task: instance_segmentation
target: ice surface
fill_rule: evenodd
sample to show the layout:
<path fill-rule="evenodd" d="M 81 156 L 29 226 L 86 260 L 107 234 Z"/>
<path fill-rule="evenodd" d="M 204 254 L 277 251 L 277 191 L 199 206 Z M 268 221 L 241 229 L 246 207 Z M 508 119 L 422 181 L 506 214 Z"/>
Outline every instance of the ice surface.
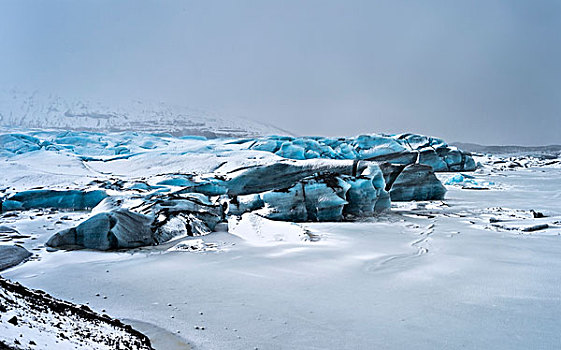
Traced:
<path fill-rule="evenodd" d="M 217 223 L 225 219 L 226 214 L 239 215 L 249 211 L 258 211 L 265 217 L 278 220 L 303 221 L 339 221 L 345 218 L 369 217 L 390 207 L 390 196 L 397 200 L 422 200 L 443 198 L 444 190 L 429 166 L 412 165 L 428 147 L 448 167 L 463 166 L 468 156 L 438 139 L 417 135 L 364 135 L 353 138 L 316 138 L 280 136 L 245 139 L 208 140 L 202 137 L 174 137 L 168 134 L 153 134 L 137 132 L 106 133 L 102 132 L 21 130 L 20 134 L 6 133 L 4 156 L 10 167 L 0 180 L 6 187 L 2 201 L 3 211 L 42 208 L 81 210 L 90 209 L 108 196 L 114 198 L 110 207 L 95 213 L 108 212 L 121 207 L 134 213 L 149 216 L 152 220 L 153 243 L 159 243 L 179 235 L 204 235 L 212 231 Z M 102 248 L 128 246 L 111 243 L 107 242 L 91 244 Z M 184 196 L 198 196 L 199 200 L 209 202 L 202 207 Z M 56 171 L 49 170 L 49 164 L 56 164 Z M 36 189 L 39 183 L 49 189 Z M 70 228 L 66 235 L 71 236 L 74 232 Z M 10 146 L 14 142 L 25 146 Z M 243 196 L 252 196 L 248 202 Z M 388 159 L 399 164 L 387 163 Z"/>
<path fill-rule="evenodd" d="M 431 166 L 436 171 L 469 171 L 475 169 L 475 162 L 469 153 L 463 152 L 452 146 L 448 146 L 443 140 L 426 136 L 411 134 L 389 135 L 361 135 L 354 138 L 339 138 L 270 136 L 266 138 L 259 138 L 251 143 L 250 149 L 272 152 L 284 158 L 303 160 L 302 159 L 324 158 L 331 159 L 352 159 L 373 160 L 381 162 L 387 161 L 398 164 L 407 165 L 417 162 Z"/>
<path fill-rule="evenodd" d="M 449 186 L 446 200 L 423 202 L 395 202 L 391 210 L 373 219 L 338 223 L 292 223 L 268 220 L 254 213 L 229 218 L 230 233 L 216 232 L 200 237 L 190 245 L 185 239 L 183 248 L 167 252 L 178 243 L 145 248 L 135 253 L 78 251 L 49 253 L 38 251 L 42 258 L 4 271 L 4 276 L 78 303 L 89 303 L 94 310 L 105 310 L 113 316 L 147 322 L 177 334 L 201 349 L 258 349 L 274 348 L 303 349 L 440 348 L 545 349 L 556 348 L 561 340 L 557 319 L 561 311 L 559 246 L 561 230 L 561 173 L 557 167 L 473 173 L 476 181 L 492 181 L 507 191 L 493 187 L 486 191 L 470 191 L 458 186 Z M 41 234 L 36 241 L 27 240 L 25 246 L 31 251 L 52 233 L 41 226 L 49 222 L 43 215 L 32 220 L 4 218 L 19 231 L 33 230 Z M 547 223 L 548 229 L 526 232 L 520 229 Z M 544 218 L 535 218 L 530 209 L 545 214 Z M 305 240 L 310 234 L 320 236 L 320 241 Z M 495 223 L 518 229 L 510 230 L 494 227 Z M 206 245 L 218 249 L 204 251 Z"/>
<path fill-rule="evenodd" d="M 60 191 L 56 190 L 43 190 L 30 190 L 17 193 L 0 202 L 0 207 L 1 211 L 19 210 L 24 210 L 42 208 L 68 209 L 77 210 L 91 209 L 101 202 L 107 195 L 106 191 L 100 190 L 87 191 L 73 190 Z"/>
<path fill-rule="evenodd" d="M 28 135 L 18 134 L 4 134 L 0 136 L 0 149 L 5 155 L 26 153 L 38 150 L 41 148 L 40 141 L 36 138 Z"/>
<path fill-rule="evenodd" d="M 2 212 L 0 225 L 29 235 L 2 234 L 8 245 L 18 241 L 34 255 L 32 260 L 4 271 L 5 276 L 117 316 L 152 324 L 193 342 L 197 348 L 228 349 L 267 348 L 311 349 L 402 348 L 502 348 L 506 349 L 555 348 L 560 341 L 557 317 L 561 311 L 558 239 L 561 231 L 559 167 L 540 167 L 556 159 L 479 157 L 481 167 L 473 173 L 452 174 L 434 173 L 433 168 L 464 169 L 470 158 L 439 140 L 416 135 L 368 135 L 352 138 L 253 137 L 245 139 L 182 138 L 144 133 L 97 133 L 21 130 L 17 133 L 35 138 L 41 149 L 11 147 L 22 152 L 1 151 L 0 189 L 3 200 L 38 190 L 77 191 L 103 190 L 108 196 L 92 212 L 43 208 Z M 75 244 L 80 225 L 98 247 L 137 246 L 126 251 L 46 251 L 44 243 L 57 232 L 71 232 L 64 238 Z M 451 179 L 446 199 L 433 201 L 393 202 L 389 211 L 390 197 L 406 199 L 441 198 L 444 187 L 439 183 Z M 305 160 L 288 159 L 276 154 L 283 146 L 300 157 L 303 148 Z M 470 191 L 463 187 L 472 180 L 478 184 L 495 183 L 485 191 Z M 278 219 L 303 219 L 301 223 L 271 220 L 276 214 Z M 341 216 L 352 221 L 338 222 Z"/>
<path fill-rule="evenodd" d="M 299 224 L 288 222 L 273 221 L 253 213 L 246 213 L 239 217 L 233 217 L 229 219 L 228 226 L 228 232 L 233 235 L 242 238 L 246 244 L 261 246 L 264 245 L 275 245 L 279 243 L 296 244 L 300 244 L 307 241 L 310 241 L 312 237 L 309 231 Z"/>

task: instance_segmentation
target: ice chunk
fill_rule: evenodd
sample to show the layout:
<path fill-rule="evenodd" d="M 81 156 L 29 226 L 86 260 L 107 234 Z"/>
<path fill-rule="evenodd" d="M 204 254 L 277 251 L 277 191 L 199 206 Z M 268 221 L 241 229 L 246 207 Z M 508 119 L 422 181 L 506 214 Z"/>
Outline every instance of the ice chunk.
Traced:
<path fill-rule="evenodd" d="M 463 155 L 459 150 L 455 149 L 450 149 L 452 150 L 445 150 L 445 152 L 441 150 L 438 151 L 442 156 L 447 165 L 450 170 L 463 170 Z"/>
<path fill-rule="evenodd" d="M 72 248 L 86 248 L 98 250 L 105 250 L 125 248 L 131 248 L 155 244 L 157 241 L 152 232 L 151 225 L 153 220 L 149 217 L 141 214 L 135 213 L 129 210 L 120 208 L 109 212 L 97 214 L 75 227 L 58 232 L 47 241 L 47 245 L 51 247 Z"/>
<path fill-rule="evenodd" d="M 343 206 L 348 202 L 336 194 L 334 187 L 339 187 L 339 182 L 332 177 L 324 177 L 322 178 L 316 178 L 303 182 L 303 187 L 307 217 L 307 221 L 338 221 L 342 219 Z"/>
<path fill-rule="evenodd" d="M 446 180 L 445 184 L 448 185 L 459 184 L 464 182 L 465 181 L 465 177 L 461 174 L 456 174 L 447 180 Z"/>
<path fill-rule="evenodd" d="M 277 220 L 304 221 L 338 221 L 342 219 L 343 212 L 360 216 L 372 216 L 376 210 L 383 210 L 389 207 L 389 196 L 384 190 L 385 184 L 383 174 L 379 166 L 373 162 L 363 161 L 350 162 L 341 160 L 328 162 L 319 161 L 305 161 L 281 162 L 271 165 L 247 169 L 227 183 L 233 191 L 239 191 L 240 186 L 244 191 L 255 190 L 257 194 L 245 197 L 234 196 L 230 203 L 230 213 L 236 215 L 265 206 L 259 213 L 271 219 Z M 383 201 L 376 207 L 379 195 L 382 195 Z M 361 174 L 357 177 L 351 175 L 355 173 Z M 267 192 L 261 190 L 273 188 Z M 243 198 L 242 202 L 237 198 Z"/>
<path fill-rule="evenodd" d="M 41 148 L 40 141 L 36 138 L 28 135 L 20 134 L 5 134 L 0 136 L 0 153 L 13 154 L 21 154 L 38 150 Z"/>
<path fill-rule="evenodd" d="M 276 152 L 275 153 L 280 156 L 286 158 L 301 160 L 306 159 L 305 154 L 305 149 L 301 146 L 296 145 L 290 142 L 291 141 L 287 141 L 282 144 L 282 145 L 280 149 Z"/>
<path fill-rule="evenodd" d="M 428 165 L 432 167 L 434 171 L 438 172 L 441 171 L 448 171 L 448 164 L 431 148 L 427 149 L 420 150 L 418 162 L 421 164 Z"/>
<path fill-rule="evenodd" d="M 282 157 L 296 160 L 321 158 L 328 159 L 354 159 L 371 160 L 381 162 L 390 162 L 396 164 L 409 165 L 417 162 L 432 166 L 435 171 L 444 171 L 475 170 L 475 163 L 470 154 L 449 146 L 442 139 L 421 135 L 411 134 L 389 135 L 369 134 L 371 135 L 362 135 L 352 138 L 295 137 L 283 137 L 273 136 L 257 139 L 248 148 L 272 152 Z"/>
<path fill-rule="evenodd" d="M 155 225 L 159 227 L 163 225 L 172 217 L 181 214 L 187 215 L 192 214 L 205 223 L 211 232 L 218 222 L 222 221 L 224 217 L 223 209 L 221 205 L 211 203 L 206 196 L 199 194 L 184 195 L 184 198 L 162 199 L 158 199 L 153 203 L 142 209 L 142 212 L 149 213 L 156 218 Z"/>
<path fill-rule="evenodd" d="M 355 147 L 360 159 L 365 159 L 393 154 L 403 153 L 407 151 L 405 147 L 392 138 L 378 135 L 361 135 L 350 141 Z"/>
<path fill-rule="evenodd" d="M 300 183 L 287 189 L 266 192 L 262 194 L 262 198 L 265 205 L 264 215 L 270 219 L 288 221 L 302 222 L 307 220 L 308 218 L 305 201 L 303 187 Z"/>
<path fill-rule="evenodd" d="M 392 201 L 430 200 L 443 199 L 446 192 L 445 188 L 435 175 L 431 167 L 426 165 L 414 164 L 405 167 L 399 174 L 395 180 L 391 185 L 390 194 Z"/>
<path fill-rule="evenodd" d="M 317 152 L 313 150 L 306 150 L 305 157 L 307 159 L 309 159 L 320 158 L 320 154 Z"/>
<path fill-rule="evenodd" d="M 208 234 L 212 231 L 204 221 L 192 214 L 179 214 L 174 216 L 170 216 L 166 222 L 158 228 L 156 238 L 158 243 L 162 243 L 174 238 L 185 236 L 200 236 Z"/>
<path fill-rule="evenodd" d="M 259 193 L 278 189 L 289 188 L 302 179 L 318 173 L 345 174 L 351 175 L 353 171 L 353 162 L 348 160 L 305 160 L 301 161 L 282 161 L 271 164 L 254 166 L 242 169 L 231 174 L 231 178 L 223 183 L 228 189 L 228 194 L 233 195 L 241 195 Z M 365 166 L 361 166 L 360 171 L 364 170 Z"/>
<path fill-rule="evenodd" d="M 253 211 L 261 208 L 265 205 L 259 194 L 250 194 L 252 195 L 235 196 L 230 200 L 228 208 L 228 215 L 241 215 L 246 212 Z"/>
<path fill-rule="evenodd" d="M 391 208 L 391 201 L 389 191 L 388 193 L 384 188 L 380 189 L 378 193 L 378 197 L 374 210 L 377 214 L 378 213 Z"/>
<path fill-rule="evenodd" d="M 490 181 L 479 181 L 472 176 L 465 174 L 458 173 L 449 178 L 445 181 L 445 185 L 456 185 L 461 186 L 464 188 L 472 188 L 476 187 L 480 188 L 484 188 L 495 185 Z"/>
<path fill-rule="evenodd" d="M 49 208 L 64 209 L 81 210 L 93 208 L 108 196 L 106 192 L 102 190 L 85 191 L 77 190 L 68 190 L 64 191 L 50 190 L 31 190 L 20 192 L 3 201 L 0 206 L 2 211 L 17 210 L 24 210 L 42 208 Z"/>
<path fill-rule="evenodd" d="M 260 140 L 255 142 L 251 147 L 253 149 L 263 151 L 267 151 L 273 153 L 275 153 L 279 148 L 279 143 L 277 140 L 271 139 L 266 139 L 264 140 Z"/>
<path fill-rule="evenodd" d="M 346 182 L 350 184 L 350 188 L 347 192 L 346 196 L 348 203 L 344 209 L 345 214 L 349 214 L 360 217 L 371 216 L 374 214 L 375 207 L 378 197 L 376 189 L 373 185 L 372 179 L 367 177 L 351 178 L 346 178 Z"/>
<path fill-rule="evenodd" d="M 32 254 L 23 247 L 18 245 L 0 245 L 0 271 L 19 264 L 29 258 Z"/>

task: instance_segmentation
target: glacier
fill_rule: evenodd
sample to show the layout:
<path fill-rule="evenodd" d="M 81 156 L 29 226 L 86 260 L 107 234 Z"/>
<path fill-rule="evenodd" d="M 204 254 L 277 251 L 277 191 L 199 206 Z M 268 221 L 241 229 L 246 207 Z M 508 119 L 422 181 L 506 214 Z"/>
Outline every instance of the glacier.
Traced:
<path fill-rule="evenodd" d="M 94 215 L 79 225 L 57 233 L 47 244 L 52 247 L 78 247 L 103 250 L 128 248 L 158 244 L 177 237 L 202 235 L 212 232 L 218 223 L 227 221 L 227 217 L 252 212 L 268 219 L 297 222 L 320 221 L 338 221 L 375 216 L 389 208 L 392 201 L 410 201 L 444 199 L 446 189 L 435 174 L 441 172 L 474 171 L 475 163 L 473 157 L 437 138 L 411 134 L 372 134 L 346 138 L 275 136 L 209 139 L 202 137 L 180 137 L 165 133 L 38 130 L 12 128 L 0 135 L 0 154 L 8 161 L 34 168 L 33 159 L 64 158 L 70 173 L 81 169 L 80 181 L 89 180 L 70 189 L 67 180 L 53 176 L 54 185 L 47 188 L 34 188 L 24 184 L 5 190 L 0 202 L 2 211 L 25 210 L 48 208 L 64 210 L 93 210 Z M 108 197 L 116 199 L 105 211 L 96 207 L 99 203 L 102 208 Z"/>
<path fill-rule="evenodd" d="M 356 159 L 407 165 L 417 163 L 431 166 L 433 170 L 438 172 L 455 171 L 471 171 L 475 170 L 476 165 L 470 153 L 464 152 L 453 146 L 450 146 L 442 139 L 420 135 L 406 133 L 404 134 L 389 135 L 383 134 L 362 135 L 352 138 L 301 137 L 281 136 L 272 136 L 248 141 L 250 149 L 260 150 L 274 153 L 282 157 L 292 159 L 312 159 L 317 158 L 340 159 Z"/>
<path fill-rule="evenodd" d="M 262 348 L 432 348 L 464 345 L 468 348 L 552 348 L 560 341 L 554 316 L 560 313 L 556 273 L 561 216 L 559 209 L 559 157 L 509 156 L 470 154 L 431 137 L 375 134 L 341 138 L 266 136 L 215 138 L 134 131 L 120 132 L 14 128 L 0 130 L 0 221 L 0 266 L 3 276 L 104 313 L 118 315 L 156 341 L 170 336 L 199 348 L 233 349 Z M 28 332 L 3 321 L 0 341 L 9 342 Z M 54 332 L 51 340 L 63 342 Z M 505 313 L 518 316 L 505 320 Z"/>

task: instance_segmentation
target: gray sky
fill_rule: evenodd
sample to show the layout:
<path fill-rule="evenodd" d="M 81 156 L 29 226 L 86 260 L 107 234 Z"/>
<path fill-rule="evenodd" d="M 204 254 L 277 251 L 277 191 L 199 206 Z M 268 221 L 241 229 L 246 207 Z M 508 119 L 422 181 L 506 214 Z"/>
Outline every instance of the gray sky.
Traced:
<path fill-rule="evenodd" d="M 561 1 L 305 1 L 69 1 L 5 1 L 0 1 L 0 86 L 56 93 L 71 98 L 101 99 L 110 102 L 131 98 L 174 103 L 228 115 L 242 116 L 267 122 L 300 134 L 313 135 L 349 135 L 372 132 L 414 132 L 440 136 L 449 141 L 470 141 L 488 144 L 538 144 L 561 143 Z"/>

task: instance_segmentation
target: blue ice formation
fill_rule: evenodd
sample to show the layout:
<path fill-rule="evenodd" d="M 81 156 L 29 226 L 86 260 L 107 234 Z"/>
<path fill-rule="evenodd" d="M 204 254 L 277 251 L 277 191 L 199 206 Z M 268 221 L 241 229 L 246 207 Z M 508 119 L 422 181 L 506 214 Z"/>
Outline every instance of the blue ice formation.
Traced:
<path fill-rule="evenodd" d="M 298 183 L 287 189 L 270 191 L 266 192 L 261 195 L 264 208 L 267 210 L 262 211 L 262 215 L 271 219 L 278 220 L 299 222 L 308 221 L 339 221 L 343 219 L 343 209 L 348 203 L 345 199 L 346 192 L 350 186 L 336 177 L 332 176 L 318 176 L 306 179 Z"/>
<path fill-rule="evenodd" d="M 473 180 L 473 184 L 477 184 L 473 179 L 473 177 L 469 177 L 465 176 L 462 174 L 458 173 L 446 180 L 445 183 L 447 185 L 463 184 L 464 183 L 467 181 Z"/>
<path fill-rule="evenodd" d="M 265 215 L 270 219 L 277 220 L 298 222 L 299 221 L 306 221 L 307 217 L 306 204 L 302 187 L 296 185 L 284 190 L 279 190 L 266 192 L 261 195 L 264 203 L 269 208 L 269 212 Z"/>
<path fill-rule="evenodd" d="M 409 201 L 413 199 L 421 201 L 426 200 L 443 199 L 446 192 L 446 188 L 442 184 L 436 177 L 432 171 L 431 167 L 427 165 L 418 164 L 406 165 L 393 182 L 389 191 L 392 201 Z"/>
<path fill-rule="evenodd" d="M 71 228 L 58 232 L 49 239 L 46 244 L 51 247 L 78 248 L 85 248 L 99 250 L 105 250 L 125 248 L 133 248 L 143 246 L 156 244 L 157 242 L 151 228 L 152 221 L 150 217 L 130 211 L 130 210 L 120 208 L 113 211 L 96 214 L 80 224 L 76 227 Z"/>
<path fill-rule="evenodd" d="M 234 172 L 227 178 L 211 178 L 173 175 L 174 179 L 190 179 L 186 187 L 167 193 L 154 192 L 144 195 L 140 205 L 125 208 L 117 198 L 111 202 L 116 206 L 100 204 L 97 210 L 104 210 L 75 227 L 56 233 L 47 243 L 50 247 L 71 248 L 87 248 L 101 250 L 128 248 L 161 243 L 182 235 L 197 236 L 212 232 L 218 223 L 224 221 L 227 215 L 240 215 L 246 212 L 255 212 L 270 219 L 300 222 L 307 221 L 339 221 L 347 217 L 372 216 L 390 206 L 390 200 L 381 168 L 376 163 L 363 161 L 327 160 L 301 161 L 282 160 L 276 163 L 244 168 Z M 191 191 L 203 186 L 223 188 L 224 194 L 216 195 Z M 102 185 L 115 189 L 127 187 L 103 183 Z M 174 181 L 165 186 L 179 187 Z"/>
<path fill-rule="evenodd" d="M 436 171 L 474 171 L 476 165 L 470 154 L 448 145 L 443 139 L 407 133 L 394 135 L 373 134 L 339 138 L 276 136 L 231 140 L 226 143 L 243 145 L 249 149 L 274 153 L 284 158 L 300 160 L 321 158 L 327 159 L 368 160 L 406 165 L 418 163 L 429 165 Z M 0 154 L 9 155 L 21 154 L 42 149 L 49 151 L 65 151 L 82 157 L 83 160 L 109 160 L 95 157 L 107 157 L 112 156 L 129 157 L 168 145 L 178 138 L 168 134 L 153 134 L 132 132 L 110 133 L 103 133 L 79 131 L 35 131 L 23 133 L 10 133 L 0 135 Z M 206 138 L 182 136 L 178 139 L 189 139 L 201 142 L 201 150 L 192 149 L 187 152 L 212 152 L 214 146 L 205 142 Z"/>
<path fill-rule="evenodd" d="M 241 216 L 243 213 L 253 211 L 264 207 L 264 202 L 259 194 L 252 194 L 248 195 L 234 196 L 229 200 L 228 207 L 228 215 L 234 215 Z"/>
<path fill-rule="evenodd" d="M 361 173 L 366 168 L 366 164 L 360 164 L 351 160 L 342 161 L 328 160 L 308 160 L 298 161 L 282 160 L 272 164 L 258 165 L 243 168 L 239 170 L 231 172 L 230 178 L 223 182 L 223 186 L 227 188 L 227 193 L 231 195 L 242 195 L 258 193 L 273 190 L 288 188 L 292 186 L 297 182 L 307 177 L 317 174 L 331 174 L 352 175 L 353 171 Z"/>
<path fill-rule="evenodd" d="M 17 265 L 32 256 L 32 254 L 28 250 L 23 247 L 19 245 L 0 245 L 0 271 Z"/>
<path fill-rule="evenodd" d="M 79 156 L 83 156 L 85 160 L 94 159 L 101 156 L 121 156 L 128 155 L 130 156 L 167 145 L 173 137 L 164 135 L 156 135 L 144 133 L 129 132 L 113 133 L 104 133 L 80 131 L 27 131 L 24 133 L 10 133 L 0 134 L 0 155 L 8 156 L 27 153 L 43 149 L 47 151 L 66 152 Z"/>
<path fill-rule="evenodd" d="M 186 187 L 195 185 L 196 183 L 190 180 L 188 177 L 184 176 L 174 176 L 174 177 L 160 181 L 156 184 L 159 185 L 166 185 L 173 186 Z"/>
<path fill-rule="evenodd" d="M 441 139 L 420 135 L 411 134 L 385 135 L 371 134 L 348 138 L 306 137 L 272 136 L 251 140 L 247 140 L 249 149 L 271 152 L 285 158 L 302 160 L 319 158 L 334 159 L 350 159 L 367 160 L 406 165 L 418 163 L 431 166 L 436 171 L 466 171 L 475 170 L 475 163 L 471 155 L 447 144 Z"/>
<path fill-rule="evenodd" d="M 458 173 L 451 177 L 445 181 L 445 185 L 457 185 L 470 188 L 477 187 L 484 187 L 493 186 L 495 182 L 487 181 L 479 181 L 472 176 L 465 174 Z"/>
<path fill-rule="evenodd" d="M 41 149 L 41 142 L 35 137 L 23 134 L 4 134 L 0 136 L 0 154 L 7 155 L 28 153 L 34 151 Z"/>
<path fill-rule="evenodd" d="M 140 211 L 155 218 L 154 227 L 161 227 L 165 225 L 171 217 L 178 216 L 193 216 L 202 222 L 208 228 L 208 232 L 212 231 L 218 223 L 224 220 L 223 207 L 219 204 L 213 202 L 205 195 L 198 193 L 189 193 L 179 196 L 177 195 L 172 197 L 166 196 L 154 200 L 150 203 L 146 203 Z M 193 227 L 185 227 L 186 233 L 192 236 L 201 235 L 193 231 Z"/>
<path fill-rule="evenodd" d="M 345 213 L 360 217 L 372 216 L 374 214 L 379 194 L 379 192 L 374 186 L 372 179 L 361 177 L 353 179 L 348 179 L 349 189 L 347 193 L 348 204 L 345 208 Z M 384 191 L 383 186 L 380 191 Z"/>
<path fill-rule="evenodd" d="M 207 141 L 203 138 L 178 138 L 168 134 L 152 134 L 131 132 L 107 133 L 68 131 L 24 131 L 0 135 L 0 156 L 17 158 L 29 152 L 42 151 L 64 153 L 85 162 L 99 161 L 108 162 L 148 154 L 158 157 L 170 154 L 200 153 L 225 155 L 242 150 L 265 160 L 245 163 L 243 167 L 223 173 L 191 174 L 159 174 L 153 182 L 146 179 L 112 179 L 94 180 L 89 187 L 104 189 L 141 199 L 144 204 L 132 208 L 126 207 L 107 209 L 72 229 L 60 233 L 49 243 L 54 246 L 67 245 L 106 250 L 160 243 L 180 235 L 202 235 L 210 232 L 228 215 L 240 215 L 246 212 L 255 212 L 270 219 L 296 221 L 337 221 L 349 218 L 372 216 L 390 207 L 390 201 L 429 200 L 443 198 L 446 190 L 435 175 L 434 171 L 467 171 L 475 169 L 475 163 L 470 154 L 448 145 L 441 139 L 411 134 L 389 135 L 364 135 L 346 138 L 272 136 L 247 139 L 236 139 Z M 47 208 L 79 210 L 93 208 L 109 195 L 103 190 L 83 191 L 30 190 L 2 198 L 2 211 Z M 283 158 L 265 157 L 261 152 L 271 152 Z"/>
<path fill-rule="evenodd" d="M 24 210 L 44 208 L 79 210 L 91 209 L 101 202 L 105 198 L 108 196 L 106 192 L 102 190 L 85 191 L 77 190 L 62 190 L 64 191 L 40 189 L 42 190 L 30 190 L 17 193 L 0 202 L 0 211 L 20 210 Z"/>
<path fill-rule="evenodd" d="M 225 186 L 230 186 L 232 197 L 230 201 L 228 215 L 240 215 L 245 212 L 259 210 L 260 214 L 270 219 L 301 222 L 306 221 L 339 221 L 348 216 L 371 216 L 390 207 L 390 197 L 385 188 L 385 183 L 382 171 L 377 164 L 370 162 L 342 161 L 319 161 L 281 161 L 277 163 L 243 170 L 232 179 L 225 182 Z"/>
<path fill-rule="evenodd" d="M 99 250 L 107 250 L 132 248 L 163 243 L 175 237 L 185 235 L 196 236 L 212 232 L 217 223 L 224 220 L 223 209 L 221 205 L 213 203 L 209 198 L 201 194 L 194 193 L 172 198 L 160 198 L 146 201 L 143 205 L 134 211 L 128 208 L 118 207 L 114 209 L 96 214 L 74 227 L 58 232 L 49 239 L 46 244 L 51 247 L 70 249 L 80 249 L 85 248 Z"/>
<path fill-rule="evenodd" d="M 343 181 L 339 179 L 327 176 L 325 177 L 316 177 L 302 183 L 301 187 L 305 198 L 305 204 L 307 215 L 306 221 L 338 221 L 342 219 L 344 206 L 349 203 L 345 199 L 344 195 L 346 195 L 345 190 L 350 187 Z"/>

